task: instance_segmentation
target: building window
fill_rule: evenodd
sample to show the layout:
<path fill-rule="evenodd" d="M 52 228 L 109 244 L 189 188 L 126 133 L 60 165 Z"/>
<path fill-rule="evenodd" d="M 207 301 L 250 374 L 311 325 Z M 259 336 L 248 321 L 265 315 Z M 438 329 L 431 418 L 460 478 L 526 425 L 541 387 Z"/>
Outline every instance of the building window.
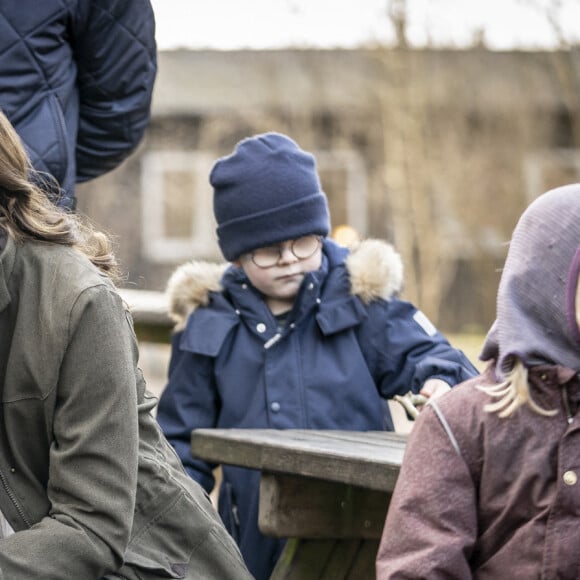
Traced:
<path fill-rule="evenodd" d="M 186 151 L 157 151 L 145 154 L 142 159 L 141 171 L 143 252 L 146 259 L 156 263 L 177 263 L 191 258 L 222 259 L 215 234 L 216 225 L 213 215 L 212 190 L 208 178 L 216 156 L 206 152 Z M 349 225 L 362 236 L 366 235 L 367 221 L 367 183 L 365 167 L 359 155 L 352 151 L 315 152 L 323 189 L 328 196 L 333 226 Z"/>
<path fill-rule="evenodd" d="M 208 177 L 215 158 L 207 153 L 179 151 L 158 151 L 148 153 L 143 157 L 141 173 L 142 185 L 142 234 L 144 255 L 149 261 L 165 263 L 176 263 L 193 257 L 218 258 L 219 252 L 215 238 L 215 224 L 212 207 L 212 192 Z"/>

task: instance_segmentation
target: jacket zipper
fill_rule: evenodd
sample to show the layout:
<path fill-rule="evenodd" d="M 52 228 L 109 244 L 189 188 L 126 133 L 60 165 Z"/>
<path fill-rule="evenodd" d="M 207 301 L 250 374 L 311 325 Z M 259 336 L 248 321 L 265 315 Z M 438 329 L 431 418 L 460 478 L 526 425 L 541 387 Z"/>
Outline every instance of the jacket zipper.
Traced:
<path fill-rule="evenodd" d="M 5 491 L 8 497 L 16 509 L 19 515 L 28 528 L 30 528 L 31 524 L 20 505 L 15 495 L 11 489 L 2 471 L 0 471 L 0 480 Z"/>
<path fill-rule="evenodd" d="M 573 416 L 571 412 L 569 403 L 568 398 L 568 390 L 566 385 L 563 385 L 562 390 L 562 398 L 568 424 L 571 424 L 573 421 Z"/>
<path fill-rule="evenodd" d="M 264 348 L 267 349 L 271 348 L 271 347 L 279 341 L 282 337 L 282 333 L 279 332 L 273 336 L 267 341 L 264 344 Z"/>

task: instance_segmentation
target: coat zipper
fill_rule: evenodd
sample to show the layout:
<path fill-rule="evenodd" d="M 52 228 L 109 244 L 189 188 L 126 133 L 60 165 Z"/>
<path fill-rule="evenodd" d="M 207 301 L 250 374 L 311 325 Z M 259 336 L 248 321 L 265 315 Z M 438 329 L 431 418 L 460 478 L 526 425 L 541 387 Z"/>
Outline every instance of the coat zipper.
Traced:
<path fill-rule="evenodd" d="M 5 491 L 8 497 L 16 509 L 19 515 L 28 528 L 30 528 L 31 524 L 20 505 L 14 493 L 8 484 L 8 483 L 3 472 L 0 470 L 0 480 Z"/>
<path fill-rule="evenodd" d="M 264 348 L 267 349 L 271 348 L 271 347 L 279 341 L 282 337 L 282 333 L 279 332 L 273 336 L 267 341 L 264 344 Z"/>
<path fill-rule="evenodd" d="M 571 412 L 568 397 L 568 390 L 566 385 L 563 385 L 562 390 L 562 398 L 568 424 L 571 424 L 573 421 L 573 416 Z"/>

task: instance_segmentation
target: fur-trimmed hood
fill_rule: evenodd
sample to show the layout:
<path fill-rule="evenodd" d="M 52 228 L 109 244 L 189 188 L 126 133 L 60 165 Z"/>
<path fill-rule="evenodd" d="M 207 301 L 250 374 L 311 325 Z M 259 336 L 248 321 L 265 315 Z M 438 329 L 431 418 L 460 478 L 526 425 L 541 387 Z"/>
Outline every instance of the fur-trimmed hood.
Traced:
<path fill-rule="evenodd" d="M 392 245 L 381 240 L 369 239 L 358 243 L 349 253 L 345 262 L 349 274 L 352 294 L 357 296 L 366 304 L 377 299 L 388 300 L 401 290 L 403 282 L 403 266 L 401 258 Z M 188 317 L 196 308 L 208 305 L 210 292 L 219 292 L 222 288 L 221 283 L 222 277 L 230 264 L 226 263 L 217 264 L 203 261 L 190 261 L 178 267 L 169 280 L 166 289 L 169 305 L 169 315 L 176 325 L 175 330 L 182 330 Z"/>

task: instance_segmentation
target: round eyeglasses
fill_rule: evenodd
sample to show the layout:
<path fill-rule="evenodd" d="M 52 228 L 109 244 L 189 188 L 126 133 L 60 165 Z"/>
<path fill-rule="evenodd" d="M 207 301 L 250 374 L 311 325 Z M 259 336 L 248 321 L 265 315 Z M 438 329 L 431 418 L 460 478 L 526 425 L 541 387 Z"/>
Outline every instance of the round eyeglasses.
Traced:
<path fill-rule="evenodd" d="M 256 266 L 263 269 L 270 268 L 276 265 L 281 259 L 285 244 L 279 244 L 258 248 L 249 254 L 252 261 Z M 294 256 L 301 260 L 307 259 L 314 255 L 321 245 L 321 237 L 314 235 L 308 235 L 293 240 L 289 242 L 289 249 Z"/>

